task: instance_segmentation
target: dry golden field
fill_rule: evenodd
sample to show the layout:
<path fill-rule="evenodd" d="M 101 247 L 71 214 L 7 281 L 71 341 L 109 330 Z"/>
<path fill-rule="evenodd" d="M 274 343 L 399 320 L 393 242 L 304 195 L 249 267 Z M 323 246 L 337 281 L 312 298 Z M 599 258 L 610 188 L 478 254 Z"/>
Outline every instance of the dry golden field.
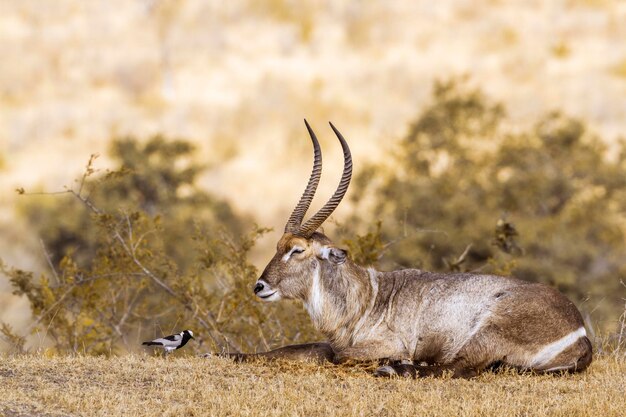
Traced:
<path fill-rule="evenodd" d="M 575 375 L 557 376 L 518 375 L 508 371 L 484 374 L 472 380 L 435 379 L 413 380 L 389 380 L 373 378 L 367 368 L 359 367 L 287 363 L 283 362 L 236 364 L 222 358 L 171 357 L 167 359 L 138 355 L 108 358 L 77 356 L 48 357 L 42 356 L 5 356 L 0 359 L 0 414 L 8 416 L 53 415 L 149 416 L 172 415 L 246 416 L 251 415 L 294 416 L 393 416 L 623 416 L 626 410 L 626 361 L 623 356 L 608 355 L 597 358 L 587 372 Z"/>

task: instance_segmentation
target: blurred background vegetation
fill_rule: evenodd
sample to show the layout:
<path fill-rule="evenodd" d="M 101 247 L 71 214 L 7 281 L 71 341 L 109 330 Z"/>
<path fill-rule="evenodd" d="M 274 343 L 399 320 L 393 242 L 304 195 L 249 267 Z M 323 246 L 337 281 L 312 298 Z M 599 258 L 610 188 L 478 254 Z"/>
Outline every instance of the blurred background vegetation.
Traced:
<path fill-rule="evenodd" d="M 341 169 L 341 151 L 325 122 L 332 120 L 348 138 L 354 155 L 356 172 L 350 192 L 324 231 L 351 250 L 354 259 L 383 268 L 415 267 L 443 271 L 475 271 L 501 273 L 553 284 L 579 305 L 592 331 L 605 336 L 624 331 L 626 217 L 624 133 L 626 129 L 626 5 L 618 0 L 518 1 L 365 2 L 349 1 L 264 1 L 136 0 L 112 5 L 96 1 L 60 0 L 56 2 L 0 2 L 0 137 L 0 257 L 4 263 L 0 281 L 0 319 L 5 348 L 118 353 L 136 349 L 141 339 L 183 328 L 192 328 L 200 335 L 196 351 L 231 349 L 252 351 L 319 338 L 299 304 L 263 305 L 254 300 L 249 287 L 270 256 L 287 217 L 303 188 L 310 169 L 311 150 L 301 119 L 306 116 L 319 134 L 324 153 L 324 174 L 313 211 L 332 193 Z"/>

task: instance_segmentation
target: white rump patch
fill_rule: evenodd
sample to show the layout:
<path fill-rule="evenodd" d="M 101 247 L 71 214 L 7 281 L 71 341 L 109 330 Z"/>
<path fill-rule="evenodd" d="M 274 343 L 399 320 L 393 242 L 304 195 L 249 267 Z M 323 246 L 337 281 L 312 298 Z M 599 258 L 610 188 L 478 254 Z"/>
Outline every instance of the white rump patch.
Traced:
<path fill-rule="evenodd" d="M 576 364 L 574 362 L 572 365 L 560 366 L 542 370 L 544 372 L 553 372 L 561 370 L 569 370 L 575 367 Z"/>
<path fill-rule="evenodd" d="M 547 345 L 543 348 L 531 359 L 531 367 L 540 367 L 546 365 L 553 359 L 583 336 L 586 336 L 586 331 L 584 327 L 581 327 L 558 340 L 552 343 Z M 549 370 L 557 370 L 558 368 L 552 368 Z"/>

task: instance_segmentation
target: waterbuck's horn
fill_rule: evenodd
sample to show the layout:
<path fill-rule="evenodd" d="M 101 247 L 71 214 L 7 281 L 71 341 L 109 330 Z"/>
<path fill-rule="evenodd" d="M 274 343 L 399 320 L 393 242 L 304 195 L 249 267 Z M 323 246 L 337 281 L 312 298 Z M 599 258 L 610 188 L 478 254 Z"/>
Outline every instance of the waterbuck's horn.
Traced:
<path fill-rule="evenodd" d="M 340 141 L 343 150 L 344 158 L 344 168 L 342 176 L 338 186 L 334 194 L 322 208 L 302 226 L 301 225 L 295 234 L 309 238 L 323 223 L 332 213 L 340 203 L 348 188 L 352 174 L 352 160 L 350 150 L 347 143 L 341 134 L 331 122 L 330 124 L 331 127 Z"/>
<path fill-rule="evenodd" d="M 297 205 L 290 216 L 285 227 L 285 233 L 296 233 L 300 227 L 305 214 L 309 207 L 313 199 L 321 176 L 322 166 L 322 157 L 319 143 L 313 130 L 305 119 L 304 121 L 312 141 L 314 150 L 314 162 L 312 171 L 307 185 Z"/>

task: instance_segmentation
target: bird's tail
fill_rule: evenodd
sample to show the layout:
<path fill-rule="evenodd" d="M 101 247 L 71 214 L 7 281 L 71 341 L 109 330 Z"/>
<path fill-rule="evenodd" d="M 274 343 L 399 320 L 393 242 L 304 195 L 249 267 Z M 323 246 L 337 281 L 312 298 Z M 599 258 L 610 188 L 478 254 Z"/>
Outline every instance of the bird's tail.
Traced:
<path fill-rule="evenodd" d="M 161 343 L 157 342 L 149 341 L 145 341 L 147 342 L 143 342 L 142 345 L 150 346 L 157 345 L 159 346 L 162 345 Z"/>

